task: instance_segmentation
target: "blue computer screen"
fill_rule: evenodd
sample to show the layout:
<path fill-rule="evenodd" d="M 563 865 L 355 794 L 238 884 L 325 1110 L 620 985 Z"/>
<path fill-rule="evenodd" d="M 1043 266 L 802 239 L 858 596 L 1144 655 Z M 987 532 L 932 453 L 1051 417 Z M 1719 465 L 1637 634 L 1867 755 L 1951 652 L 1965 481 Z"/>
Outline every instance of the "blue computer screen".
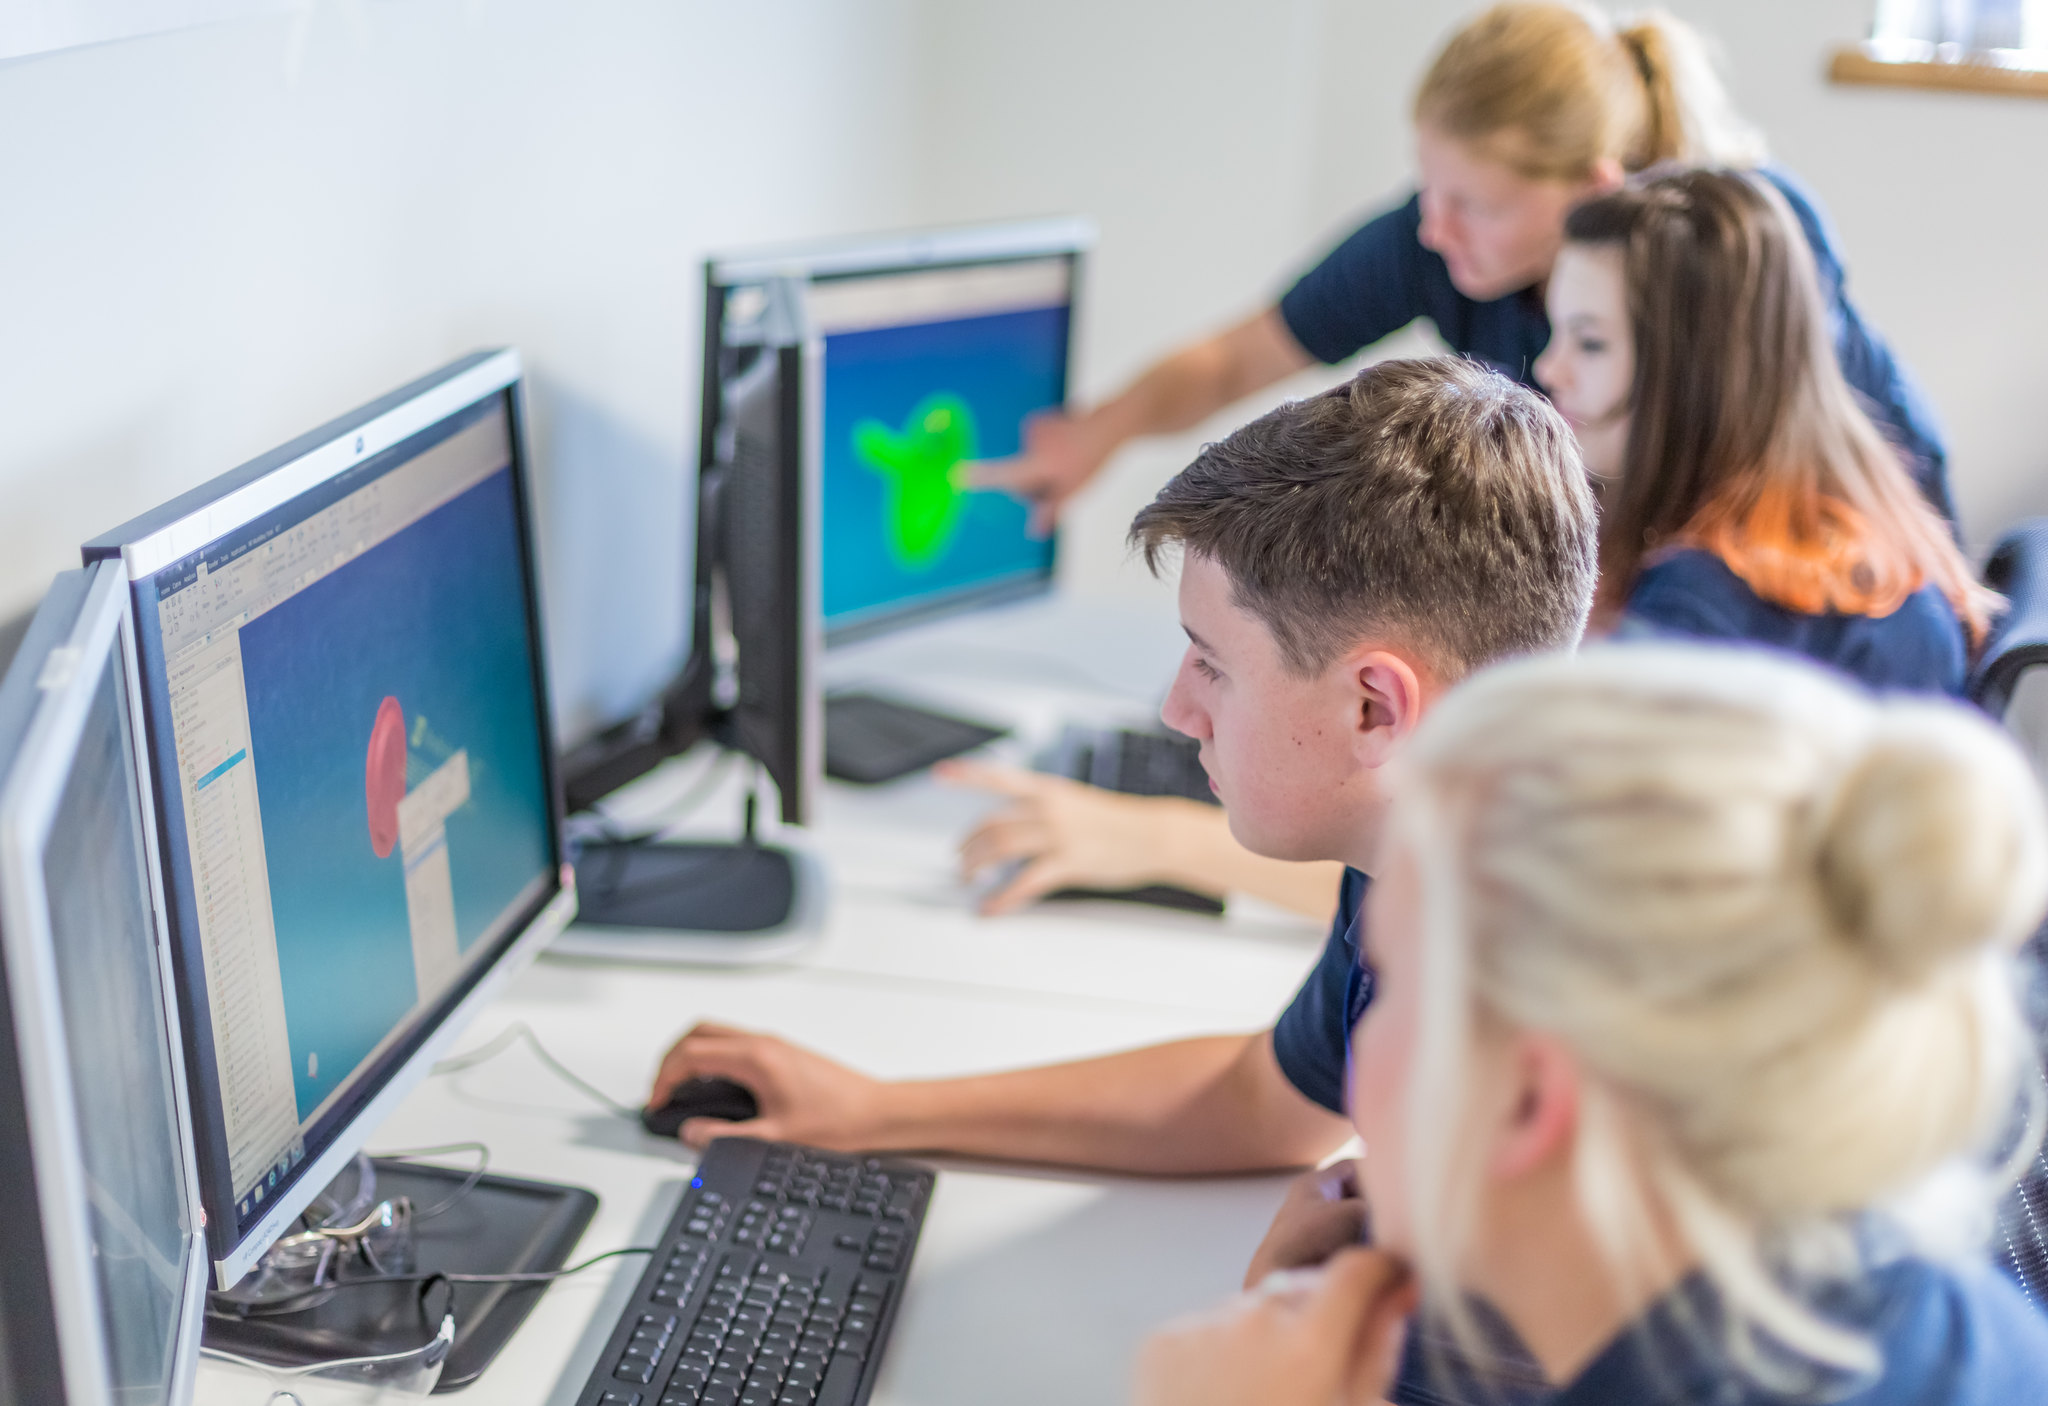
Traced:
<path fill-rule="evenodd" d="M 1066 260 L 1044 260 L 1035 280 L 1000 267 L 993 285 L 976 286 L 975 270 L 880 276 L 864 291 L 854 279 L 827 286 L 816 295 L 824 346 L 822 437 L 822 610 L 828 634 L 870 625 L 1046 579 L 1053 563 L 1053 542 L 1028 533 L 1028 506 L 1016 496 L 966 486 L 966 466 L 1018 452 L 1024 418 L 1064 400 L 1071 316 Z"/>
<path fill-rule="evenodd" d="M 167 889 L 182 949 L 202 955 L 210 1026 L 196 1061 L 217 1101 L 237 1215 L 248 1222 L 353 1113 L 356 1090 L 373 1087 L 437 1006 L 549 892 L 557 854 L 546 770 L 547 748 L 509 412 L 500 396 L 444 421 L 296 498 L 274 513 L 137 584 L 139 637 L 164 817 Z"/>
<path fill-rule="evenodd" d="M 242 628 L 241 643 L 252 753 L 260 759 L 264 846 L 299 1117 L 305 1121 L 423 997 L 415 961 L 403 845 L 390 845 L 382 856 L 366 819 L 366 747 L 386 698 L 397 700 L 404 733 L 404 774 L 411 790 L 459 754 L 465 756 L 468 796 L 443 819 L 457 956 L 470 949 L 547 865 L 545 780 L 533 744 L 537 726 L 530 687 L 520 687 L 528 668 L 519 548 L 510 471 L 503 469 Z"/>

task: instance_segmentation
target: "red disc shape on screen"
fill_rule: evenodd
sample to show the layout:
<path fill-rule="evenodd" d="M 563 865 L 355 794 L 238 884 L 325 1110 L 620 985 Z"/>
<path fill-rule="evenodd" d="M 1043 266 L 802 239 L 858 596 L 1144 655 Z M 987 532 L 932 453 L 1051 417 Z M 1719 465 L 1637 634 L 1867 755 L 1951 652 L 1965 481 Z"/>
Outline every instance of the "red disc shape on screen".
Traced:
<path fill-rule="evenodd" d="M 366 765 L 366 796 L 371 847 L 378 858 L 389 857 L 398 840 L 399 828 L 397 808 L 406 791 L 406 726 L 401 706 L 395 696 L 386 696 L 380 703 L 370 737 Z"/>

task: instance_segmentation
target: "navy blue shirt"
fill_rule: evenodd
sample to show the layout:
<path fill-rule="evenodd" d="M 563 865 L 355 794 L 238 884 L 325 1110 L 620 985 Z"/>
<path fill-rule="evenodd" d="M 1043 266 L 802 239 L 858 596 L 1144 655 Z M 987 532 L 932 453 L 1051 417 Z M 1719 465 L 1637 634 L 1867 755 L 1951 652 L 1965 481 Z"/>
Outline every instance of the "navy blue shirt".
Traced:
<path fill-rule="evenodd" d="M 1921 588 L 1890 615 L 1875 617 L 1838 613 L 1804 614 L 1765 600 L 1713 553 L 1696 549 L 1676 552 L 1643 569 L 1629 595 L 1621 634 L 1651 634 L 1752 643 L 1793 653 L 1836 669 L 1875 689 L 1933 692 L 1962 696 L 1969 655 L 1962 626 L 1946 597 L 1933 584 Z"/>
<path fill-rule="evenodd" d="M 1308 1099 L 1333 1112 L 1344 1114 L 1345 1075 L 1349 1034 L 1371 999 L 1372 981 L 1359 956 L 1368 875 L 1347 866 L 1340 887 L 1340 902 L 1325 946 L 1313 971 L 1277 1022 L 1272 1035 L 1276 1059 L 1285 1076 Z"/>
<path fill-rule="evenodd" d="M 1662 1301 L 1629 1332 L 1614 1340 L 1575 1381 L 1551 1398 L 1548 1406 L 1769 1406 L 1823 1399 L 1844 1406 L 1994 1406 L 2048 1400 L 2048 1324 L 2012 1283 L 1985 1266 L 1949 1267 L 1908 1259 L 1878 1269 L 1853 1291 L 1818 1305 L 1826 1316 L 1871 1338 L 1884 1360 L 1875 1377 L 1849 1378 L 1815 1371 L 1805 1393 L 1764 1388 L 1734 1372 L 1721 1355 L 1718 1335 L 1700 1331 L 1715 1316 L 1697 1280 Z"/>
<path fill-rule="evenodd" d="M 1454 287 L 1442 257 L 1421 245 L 1419 196 L 1363 225 L 1295 283 L 1279 302 L 1280 315 L 1303 350 L 1330 365 L 1425 317 L 1454 351 L 1483 361 L 1520 382 L 1533 385 L 1533 365 L 1551 337 L 1545 306 L 1533 287 L 1484 303 L 1468 298 Z M 1815 256 L 1839 364 L 1875 422 L 1900 445 L 1915 478 L 1931 503 L 1949 520 L 1955 519 L 1942 437 L 1930 405 L 1881 337 L 1863 321 L 1845 293 L 1845 274 L 1830 226 L 1811 198 L 1786 173 L 1768 167 L 1760 172 L 1787 200 Z"/>

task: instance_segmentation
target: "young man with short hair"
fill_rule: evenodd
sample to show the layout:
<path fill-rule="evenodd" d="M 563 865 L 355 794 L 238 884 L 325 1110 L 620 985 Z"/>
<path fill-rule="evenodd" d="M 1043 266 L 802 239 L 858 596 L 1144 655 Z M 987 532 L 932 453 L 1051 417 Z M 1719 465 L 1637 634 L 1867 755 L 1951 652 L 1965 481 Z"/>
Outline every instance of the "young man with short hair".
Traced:
<path fill-rule="evenodd" d="M 1298 1167 L 1319 1161 L 1351 1135 L 1343 1114 L 1346 1042 L 1372 987 L 1358 963 L 1358 924 L 1382 822 L 1381 770 L 1434 699 L 1468 673 L 1496 659 L 1577 645 L 1595 586 L 1596 512 L 1571 429 L 1540 396 L 1472 363 L 1440 358 L 1381 363 L 1334 390 L 1284 405 L 1205 449 L 1135 518 L 1131 535 L 1155 571 L 1167 550 L 1181 548 L 1180 611 L 1190 644 L 1161 716 L 1194 739 L 1239 842 L 1283 860 L 1339 859 L 1351 867 L 1323 957 L 1273 1029 L 1185 1040 L 1070 1063 L 959 1079 L 878 1082 L 778 1038 L 704 1023 L 682 1037 L 663 1061 L 652 1102 L 693 1076 L 734 1079 L 754 1091 L 761 1114 L 747 1123 L 694 1120 L 680 1130 L 686 1142 L 735 1133 L 847 1150 L 920 1150 L 1148 1173 L 1218 1173 Z M 1293 1196 L 1260 1258 L 1275 1263 L 1316 1257 L 1315 1239 L 1356 1234 L 1357 1207 L 1323 1211 Z"/>

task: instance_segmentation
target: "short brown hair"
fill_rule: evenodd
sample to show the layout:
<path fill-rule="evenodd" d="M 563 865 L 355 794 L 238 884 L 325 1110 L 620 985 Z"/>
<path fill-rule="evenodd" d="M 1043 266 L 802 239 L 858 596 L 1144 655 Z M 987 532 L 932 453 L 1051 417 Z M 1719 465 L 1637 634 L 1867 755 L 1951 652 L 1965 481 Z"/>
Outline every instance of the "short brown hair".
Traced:
<path fill-rule="evenodd" d="M 1304 677 L 1318 672 L 1362 639 L 1380 637 L 1412 648 L 1443 677 L 1450 680 L 1499 658 L 1575 646 L 1587 619 L 1595 584 L 1596 509 L 1574 436 L 1557 412 L 1538 394 L 1470 361 L 1440 357 L 1382 362 L 1335 389 L 1283 405 L 1205 449 L 1135 517 L 1129 536 L 1155 572 L 1163 548 L 1175 543 L 1222 566 L 1232 582 L 1235 602 L 1268 625 L 1288 667 Z"/>

